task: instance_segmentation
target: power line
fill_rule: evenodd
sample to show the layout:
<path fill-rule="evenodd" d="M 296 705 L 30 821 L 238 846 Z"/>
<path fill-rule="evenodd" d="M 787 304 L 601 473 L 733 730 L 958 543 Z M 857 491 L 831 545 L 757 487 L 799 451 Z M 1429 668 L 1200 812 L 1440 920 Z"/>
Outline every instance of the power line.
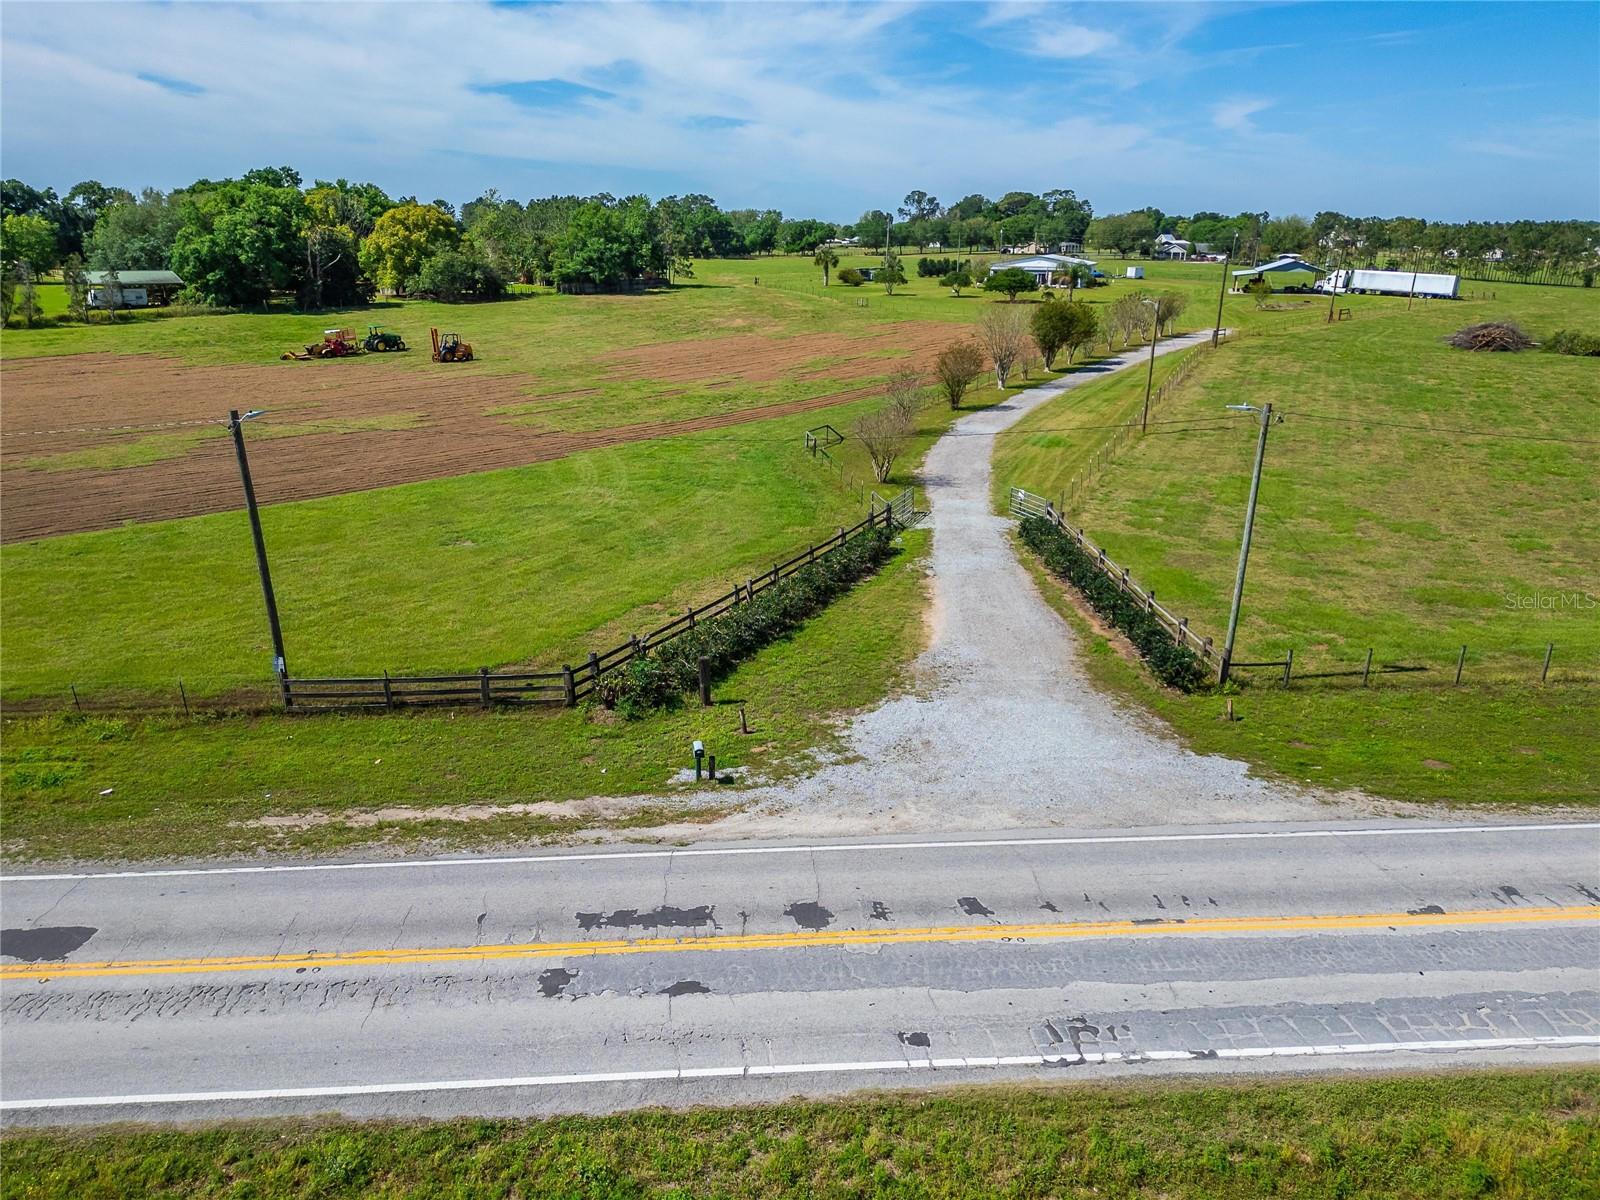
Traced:
<path fill-rule="evenodd" d="M 1569 438 L 1553 435 L 1515 433 L 1496 430 L 1479 430 L 1456 427 L 1445 427 L 1399 422 L 1363 417 L 1341 417 L 1303 412 L 1296 410 L 1285 410 L 1286 415 L 1293 415 L 1300 419 L 1336 423 L 1379 426 L 1424 432 L 1496 439 L 1542 441 L 1581 445 L 1600 445 L 1600 439 Z"/>

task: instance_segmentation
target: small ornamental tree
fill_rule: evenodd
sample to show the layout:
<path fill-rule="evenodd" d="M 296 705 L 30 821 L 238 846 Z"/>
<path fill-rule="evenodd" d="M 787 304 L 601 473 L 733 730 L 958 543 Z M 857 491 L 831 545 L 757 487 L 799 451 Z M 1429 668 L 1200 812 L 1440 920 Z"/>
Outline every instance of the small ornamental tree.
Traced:
<path fill-rule="evenodd" d="M 850 287 L 860 287 L 866 282 L 865 277 L 860 271 L 854 268 L 843 268 L 837 272 L 836 277 L 839 282 Z"/>
<path fill-rule="evenodd" d="M 1163 292 L 1157 298 L 1156 315 L 1158 326 L 1164 334 L 1170 334 L 1173 321 L 1186 309 L 1188 301 L 1183 294 L 1175 292 Z"/>
<path fill-rule="evenodd" d="M 1271 297 L 1273 293 L 1272 286 L 1263 279 L 1256 279 L 1247 286 L 1245 290 L 1254 298 L 1255 304 L 1258 309 L 1263 308 Z"/>
<path fill-rule="evenodd" d="M 951 343 L 941 351 L 935 363 L 935 371 L 940 387 L 953 410 L 959 409 L 964 395 L 970 387 L 983 373 L 986 365 L 983 350 L 971 340 Z"/>
<path fill-rule="evenodd" d="M 1069 302 L 1070 318 L 1061 348 L 1066 351 L 1068 364 L 1072 363 L 1077 353 L 1093 345 L 1099 334 L 1099 318 L 1095 310 L 1085 303 Z"/>
<path fill-rule="evenodd" d="M 989 306 L 977 328 L 977 339 L 993 364 L 997 388 L 1004 389 L 1008 377 L 1030 345 L 1029 323 L 1025 314 L 1013 309 L 1000 309 L 996 306 Z"/>
<path fill-rule="evenodd" d="M 993 273 L 983 282 L 984 291 L 1006 294 L 1008 302 L 1013 302 L 1018 294 L 1039 290 L 1039 284 L 1035 275 L 1020 268 L 1006 268 Z"/>
<path fill-rule="evenodd" d="M 868 453 L 876 481 L 882 483 L 888 480 L 894 463 L 910 442 L 914 426 L 902 407 L 892 402 L 884 407 L 860 418 L 855 425 L 856 436 Z"/>
<path fill-rule="evenodd" d="M 829 246 L 820 246 L 816 249 L 813 259 L 813 263 L 821 268 L 824 288 L 830 285 L 830 273 L 839 263 L 839 255 Z"/>
<path fill-rule="evenodd" d="M 893 295 L 896 286 L 903 285 L 908 281 L 900 259 L 898 255 L 891 254 L 886 257 L 885 263 L 874 273 L 874 282 L 881 283 L 884 287 L 886 294 Z"/>
<path fill-rule="evenodd" d="M 963 289 L 972 286 L 972 279 L 966 270 L 959 269 L 950 272 L 941 277 L 939 281 L 941 286 L 949 288 L 953 296 L 960 296 Z"/>
<path fill-rule="evenodd" d="M 62 278 L 67 300 L 67 309 L 70 319 L 82 322 L 88 322 L 88 283 L 83 270 L 81 257 L 72 254 L 64 262 L 62 268 Z"/>
<path fill-rule="evenodd" d="M 1030 323 L 1033 340 L 1038 347 L 1046 368 L 1052 368 L 1056 355 L 1065 345 L 1073 317 L 1070 305 L 1064 301 L 1050 299 L 1039 305 L 1033 312 Z"/>

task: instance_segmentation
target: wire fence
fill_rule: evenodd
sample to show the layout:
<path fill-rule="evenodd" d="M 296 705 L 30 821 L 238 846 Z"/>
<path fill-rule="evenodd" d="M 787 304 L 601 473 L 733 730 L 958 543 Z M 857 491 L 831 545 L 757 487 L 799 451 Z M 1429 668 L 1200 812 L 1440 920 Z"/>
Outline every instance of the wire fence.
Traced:
<path fill-rule="evenodd" d="M 1460 644 L 1452 656 L 1441 657 L 1438 646 L 1412 654 L 1390 646 L 1382 652 L 1375 645 L 1349 652 L 1329 649 L 1330 636 L 1319 633 L 1297 655 L 1294 646 L 1283 649 L 1282 656 L 1253 659 L 1237 657 L 1230 663 L 1230 674 L 1240 673 L 1248 683 L 1286 688 L 1311 683 L 1320 688 L 1369 688 L 1374 682 L 1406 680 L 1421 684 L 1455 687 L 1478 684 L 1568 684 L 1587 685 L 1600 681 L 1600 667 L 1585 650 L 1565 653 L 1555 640 L 1473 647 L 1470 643 Z M 1010 491 L 1010 509 L 1014 518 L 1037 517 L 1050 521 L 1081 546 L 1101 570 L 1161 624 L 1176 643 L 1189 647 L 1212 669 L 1219 667 L 1220 648 L 1212 637 L 1196 631 L 1189 619 L 1158 600 L 1154 589 L 1141 584 L 1080 526 L 1073 526 L 1051 500 L 1014 487 Z"/>

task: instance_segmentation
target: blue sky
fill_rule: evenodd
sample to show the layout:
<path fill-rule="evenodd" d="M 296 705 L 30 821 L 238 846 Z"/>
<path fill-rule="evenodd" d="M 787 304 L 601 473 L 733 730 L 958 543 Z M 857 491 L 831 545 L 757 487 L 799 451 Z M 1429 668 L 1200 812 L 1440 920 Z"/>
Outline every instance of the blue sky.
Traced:
<path fill-rule="evenodd" d="M 1105 213 L 1152 203 L 1168 211 L 1345 212 L 1450 219 L 1600 217 L 1600 4 L 1141 4 L 921 3 L 853 4 L 393 3 L 386 5 L 5 3 L 0 11 L 0 171 L 62 190 L 81 179 L 162 188 L 287 162 L 307 177 L 374 179 L 392 193 L 463 202 L 489 187 L 520 198 L 557 192 L 708 192 L 725 206 L 779 207 L 789 214 L 851 220 L 867 207 L 892 207 L 913 187 L 952 201 L 966 194 L 1071 187 Z"/>

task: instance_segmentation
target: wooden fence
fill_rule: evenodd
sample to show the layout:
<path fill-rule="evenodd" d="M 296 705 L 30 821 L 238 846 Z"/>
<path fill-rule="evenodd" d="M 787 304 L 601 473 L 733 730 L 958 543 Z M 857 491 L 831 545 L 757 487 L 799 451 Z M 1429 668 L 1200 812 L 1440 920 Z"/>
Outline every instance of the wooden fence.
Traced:
<path fill-rule="evenodd" d="M 798 571 L 846 545 L 852 539 L 870 530 L 904 528 L 916 521 L 912 493 L 908 489 L 887 502 L 876 496 L 864 520 L 805 550 L 756 577 L 734 584 L 731 590 L 644 635 L 638 635 L 602 653 L 591 652 L 585 662 L 553 672 L 493 671 L 484 666 L 469 674 L 394 676 L 389 675 L 315 678 L 279 677 L 280 700 L 287 711 L 308 711 L 334 709 L 391 709 L 402 706 L 516 705 L 545 703 L 572 706 L 594 693 L 606 676 L 624 667 L 632 659 L 753 598 Z"/>
<path fill-rule="evenodd" d="M 1011 488 L 1010 493 L 1011 510 L 1014 517 L 1041 517 L 1051 522 L 1072 539 L 1090 556 L 1101 570 L 1161 624 L 1178 644 L 1189 646 L 1209 665 L 1216 666 L 1213 638 L 1200 636 L 1191 629 L 1187 617 L 1178 616 L 1156 600 L 1155 591 L 1143 587 L 1133 580 L 1127 567 L 1118 564 L 1106 554 L 1105 550 L 1088 539 L 1081 527 L 1072 527 L 1051 501 L 1018 488 Z"/>

